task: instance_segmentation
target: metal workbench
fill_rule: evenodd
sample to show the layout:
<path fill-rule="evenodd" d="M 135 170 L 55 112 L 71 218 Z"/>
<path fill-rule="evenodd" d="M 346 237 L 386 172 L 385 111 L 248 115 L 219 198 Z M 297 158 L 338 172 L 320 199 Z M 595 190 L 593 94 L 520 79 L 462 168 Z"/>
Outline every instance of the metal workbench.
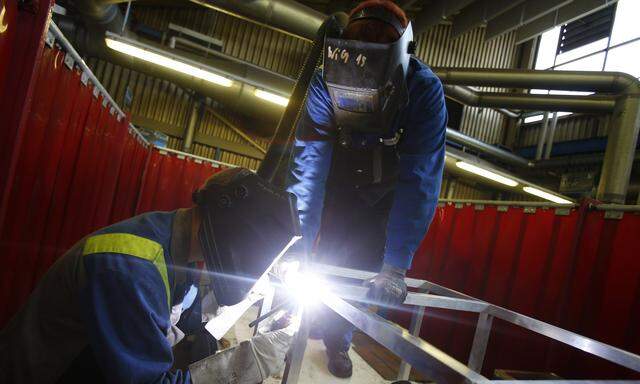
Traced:
<path fill-rule="evenodd" d="M 356 304 L 347 303 L 346 299 L 352 302 L 364 301 L 366 288 L 359 286 L 350 286 L 348 290 L 337 291 L 319 296 L 323 304 L 350 322 L 358 329 L 399 357 L 402 361 L 397 380 L 408 380 L 411 368 L 436 381 L 445 383 L 468 382 L 473 383 L 494 381 L 482 376 L 481 372 L 492 326 L 493 319 L 497 318 L 635 371 L 640 373 L 640 356 L 555 326 L 424 280 L 406 278 L 407 287 L 416 288 L 418 292 L 410 292 L 404 304 L 413 306 L 410 329 L 405 329 Z M 478 317 L 470 355 L 466 364 L 455 359 L 426 341 L 418 337 L 426 307 L 476 313 Z M 310 321 L 308 313 L 302 313 L 303 317 L 300 328 L 294 340 L 282 382 L 289 384 L 298 382 L 307 342 Z M 315 273 L 357 280 L 371 279 L 374 273 L 313 263 L 311 268 Z M 574 380 L 535 380 L 536 383 L 552 382 L 573 383 L 586 381 Z M 591 383 L 614 382 L 605 380 L 587 380 Z"/>

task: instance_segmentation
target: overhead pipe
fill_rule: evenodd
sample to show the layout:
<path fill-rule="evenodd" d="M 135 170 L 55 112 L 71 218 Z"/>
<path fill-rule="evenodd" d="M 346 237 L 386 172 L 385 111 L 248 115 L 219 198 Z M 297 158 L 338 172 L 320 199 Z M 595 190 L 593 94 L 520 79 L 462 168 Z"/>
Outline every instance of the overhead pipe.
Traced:
<path fill-rule="evenodd" d="M 619 93 L 638 84 L 638 80 L 629 74 L 618 72 L 579 71 L 522 70 L 506 69 L 449 68 L 431 68 L 444 84 L 512 88 L 539 89 L 585 91 L 608 93 Z"/>
<path fill-rule="evenodd" d="M 463 104 L 471 106 L 479 106 L 480 102 L 480 97 L 478 93 L 472 89 L 467 87 L 462 86 L 450 85 L 444 85 L 444 91 L 446 96 Z M 498 112 L 510 118 L 519 118 L 519 114 L 516 113 L 508 109 L 502 108 L 493 108 Z"/>
<path fill-rule="evenodd" d="M 120 31 L 124 23 L 124 18 L 117 4 L 125 2 L 128 0 L 74 0 L 74 8 L 83 15 L 91 19 L 92 23 L 87 25 L 88 27 L 93 28 L 104 29 L 114 31 Z"/>
<path fill-rule="evenodd" d="M 626 199 L 640 127 L 640 86 L 636 84 L 625 90 L 619 97 L 611 118 L 611 128 L 608 135 L 604 161 L 601 171 L 600 180 L 596 195 L 597 199 L 609 203 L 624 204 Z"/>
<path fill-rule="evenodd" d="M 509 164 L 524 167 L 530 167 L 534 164 L 522 157 L 479 140 L 461 133 L 448 127 L 446 130 L 446 139 L 453 141 L 464 146 L 492 156 Z"/>
<path fill-rule="evenodd" d="M 606 113 L 610 113 L 613 109 L 615 105 L 615 98 L 612 96 L 584 96 L 562 95 L 545 95 L 514 93 L 499 93 L 477 92 L 470 88 L 457 85 L 444 84 L 445 94 L 451 98 L 461 102 L 467 105 L 488 108 L 512 108 L 524 110 L 562 111 L 573 112 Z M 509 113 L 507 109 L 503 109 L 502 113 Z"/>
<path fill-rule="evenodd" d="M 298 2 L 291 0 L 245 0 L 241 1 L 237 0 L 191 0 L 192 2 L 257 24 L 272 29 L 291 35 L 297 36 L 310 41 L 314 40 L 322 23 L 326 20 L 328 16 Z"/>

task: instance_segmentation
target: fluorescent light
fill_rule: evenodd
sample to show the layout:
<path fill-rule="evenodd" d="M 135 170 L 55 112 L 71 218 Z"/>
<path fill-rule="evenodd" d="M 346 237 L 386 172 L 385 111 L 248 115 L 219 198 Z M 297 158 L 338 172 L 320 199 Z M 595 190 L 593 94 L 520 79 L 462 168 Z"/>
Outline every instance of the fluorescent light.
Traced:
<path fill-rule="evenodd" d="M 516 181 L 501 175 L 480 167 L 471 164 L 463 161 L 457 161 L 456 166 L 462 169 L 467 171 L 497 182 L 511 187 L 515 187 L 519 184 Z"/>
<path fill-rule="evenodd" d="M 260 98 L 279 105 L 283 106 L 287 106 L 289 101 L 289 99 L 270 92 L 261 89 L 257 89 L 254 91 L 254 95 Z"/>
<path fill-rule="evenodd" d="M 541 114 L 537 115 L 535 115 L 527 117 L 524 119 L 524 123 L 527 124 L 540 121 L 543 120 L 543 115 Z"/>
<path fill-rule="evenodd" d="M 198 78 L 226 87 L 230 87 L 233 83 L 230 79 L 187 63 L 153 52 L 149 49 L 145 48 L 141 48 L 129 43 L 124 42 L 107 37 L 105 40 L 107 46 L 112 49 L 145 61 L 158 65 Z"/>
<path fill-rule="evenodd" d="M 538 189 L 530 186 L 526 186 L 522 189 L 528 193 L 539 197 L 552 202 L 560 204 L 572 204 L 572 202 L 558 196 Z"/>

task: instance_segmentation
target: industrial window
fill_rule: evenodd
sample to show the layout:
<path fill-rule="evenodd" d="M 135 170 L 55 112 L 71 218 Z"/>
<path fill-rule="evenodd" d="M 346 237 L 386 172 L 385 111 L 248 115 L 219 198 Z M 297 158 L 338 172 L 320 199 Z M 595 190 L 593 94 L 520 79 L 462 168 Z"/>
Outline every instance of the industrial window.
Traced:
<path fill-rule="evenodd" d="M 618 2 L 597 12 L 567 24 L 553 28 L 542 35 L 539 41 L 535 69 L 551 70 L 594 71 L 618 71 L 627 73 L 640 78 L 640 65 L 636 62 L 640 56 L 640 27 L 638 27 L 638 15 L 640 15 L 640 0 L 618 0 Z M 562 91 L 552 91 L 541 89 L 533 89 L 530 93 L 541 94 L 590 94 L 590 92 Z M 526 117 L 524 123 L 531 123 L 542 120 L 542 115 L 538 114 Z M 568 112 L 562 112 L 558 115 L 568 115 Z"/>

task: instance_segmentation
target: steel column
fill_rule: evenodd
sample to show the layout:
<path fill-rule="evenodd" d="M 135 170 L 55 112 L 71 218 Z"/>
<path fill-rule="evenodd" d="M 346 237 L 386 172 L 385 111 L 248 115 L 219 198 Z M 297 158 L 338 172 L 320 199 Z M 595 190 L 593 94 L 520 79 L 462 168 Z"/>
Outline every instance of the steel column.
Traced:
<path fill-rule="evenodd" d="M 551 154 L 555 132 L 557 125 L 558 116 L 558 112 L 554 112 L 551 123 L 549 131 L 547 135 L 547 141 L 544 155 L 544 159 L 549 159 Z"/>
<path fill-rule="evenodd" d="M 535 160 L 539 160 L 542 158 L 547 132 L 549 120 L 549 114 L 550 113 L 546 112 L 544 114 L 542 127 L 539 133 L 536 151 Z"/>
<path fill-rule="evenodd" d="M 197 126 L 199 122 L 199 116 L 201 108 L 201 102 L 198 98 L 194 98 L 191 111 L 188 122 L 186 128 L 184 132 L 183 146 L 182 151 L 189 153 L 193 150 L 192 149 L 194 138 Z"/>

